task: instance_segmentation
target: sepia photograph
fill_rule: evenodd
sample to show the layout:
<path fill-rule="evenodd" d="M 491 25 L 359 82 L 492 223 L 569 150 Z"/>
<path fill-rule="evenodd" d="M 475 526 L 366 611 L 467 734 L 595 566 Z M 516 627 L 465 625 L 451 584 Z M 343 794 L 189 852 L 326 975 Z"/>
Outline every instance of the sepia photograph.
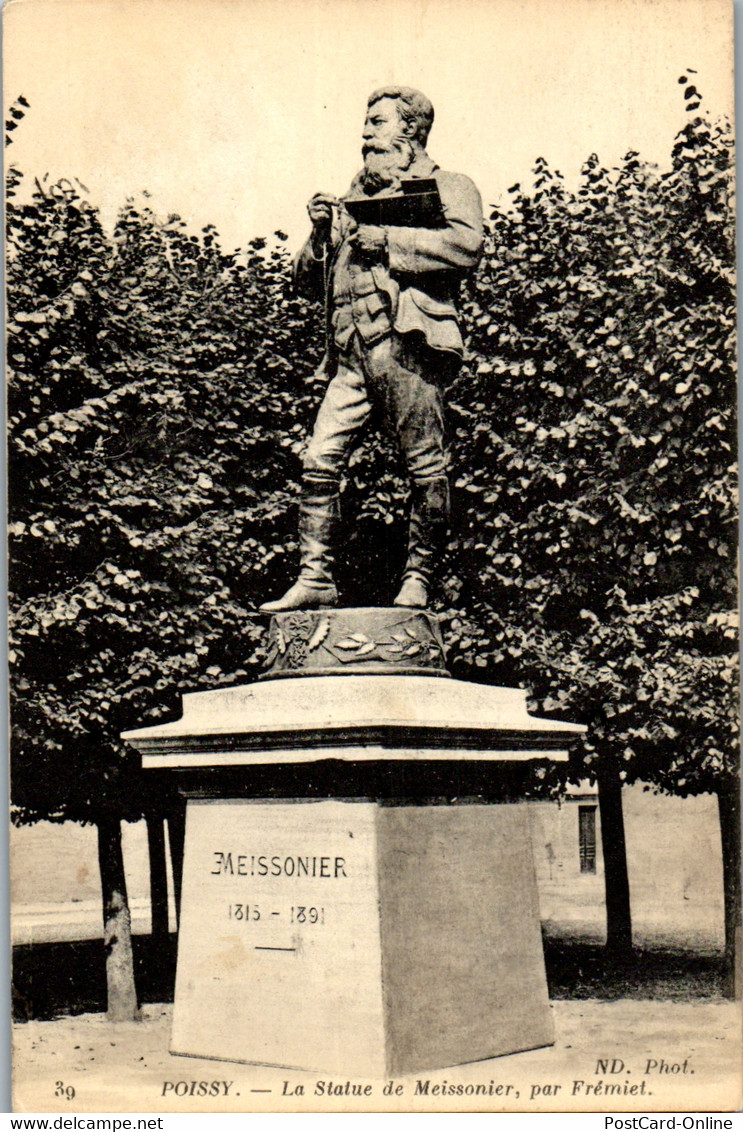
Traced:
<path fill-rule="evenodd" d="M 10 0 L 3 10 L 13 1112 L 74 1114 L 165 1113 L 735 1113 L 742 1105 L 734 69 L 732 0 Z M 709 1115 L 676 1127 L 725 1129 L 725 1117 Z"/>

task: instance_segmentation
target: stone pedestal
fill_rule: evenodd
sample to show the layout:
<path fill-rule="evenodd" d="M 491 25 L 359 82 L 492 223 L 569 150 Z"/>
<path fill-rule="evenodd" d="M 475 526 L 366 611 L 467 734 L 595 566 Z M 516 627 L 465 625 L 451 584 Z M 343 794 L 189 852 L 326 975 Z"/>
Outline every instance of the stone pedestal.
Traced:
<path fill-rule="evenodd" d="M 549 1044 L 552 1040 L 527 808 L 516 802 L 524 774 L 536 759 L 566 759 L 568 741 L 581 727 L 529 716 L 523 691 L 453 681 L 447 672 L 436 618 L 426 612 L 379 609 L 277 615 L 270 624 L 272 668 L 257 684 L 185 696 L 182 721 L 126 734 L 142 752 L 145 767 L 175 777 L 189 797 L 172 1052 L 369 1078 L 437 1068 Z"/>
<path fill-rule="evenodd" d="M 189 802 L 172 1052 L 375 1079 L 445 1066 L 551 1043 L 552 1038 L 526 807 L 515 805 L 402 806 L 333 801 L 299 804 L 234 801 Z"/>

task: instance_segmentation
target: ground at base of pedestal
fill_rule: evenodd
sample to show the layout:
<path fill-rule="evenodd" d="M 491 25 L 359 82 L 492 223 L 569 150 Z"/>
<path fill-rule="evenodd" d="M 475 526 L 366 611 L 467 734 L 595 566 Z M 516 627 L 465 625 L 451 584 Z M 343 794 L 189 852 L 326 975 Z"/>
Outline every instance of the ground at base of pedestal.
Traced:
<path fill-rule="evenodd" d="M 399 1079 L 404 1091 L 399 1097 L 383 1095 L 384 1081 L 373 1082 L 372 1096 L 332 1100 L 314 1094 L 319 1076 L 173 1056 L 168 1053 L 172 1006 L 148 1005 L 142 1022 L 109 1024 L 102 1013 L 20 1024 L 14 1028 L 14 1112 L 60 1112 L 60 1100 L 54 1097 L 54 1083 L 60 1080 L 77 1086 L 72 1113 L 109 1112 L 446 1111 L 730 1111 L 738 1108 L 740 1071 L 739 1003 L 628 1001 L 608 1002 L 586 999 L 553 1003 L 556 1039 L 553 1047 Z M 653 1077 L 654 1095 L 615 1099 L 572 1094 L 574 1080 L 595 1081 L 596 1057 L 605 1049 L 642 1073 L 652 1039 L 658 1053 L 693 1049 L 695 1073 Z M 433 1095 L 431 1088 L 443 1084 L 494 1083 L 511 1084 L 520 1096 Z M 232 1081 L 228 1097 L 175 1097 L 173 1088 L 162 1094 L 166 1082 L 190 1082 Z M 530 1097 L 532 1088 L 540 1083 L 561 1084 L 560 1094 Z M 417 1080 L 429 1085 L 427 1095 L 416 1094 Z M 286 1079 L 293 1095 L 284 1093 Z"/>

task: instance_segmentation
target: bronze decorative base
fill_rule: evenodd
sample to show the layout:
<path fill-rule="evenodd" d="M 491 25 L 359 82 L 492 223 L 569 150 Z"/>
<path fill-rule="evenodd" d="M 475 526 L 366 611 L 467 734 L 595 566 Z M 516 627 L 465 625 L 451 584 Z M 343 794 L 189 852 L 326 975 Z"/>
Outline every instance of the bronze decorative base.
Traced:
<path fill-rule="evenodd" d="M 343 608 L 317 611 L 301 611 L 277 614 L 272 617 L 269 631 L 270 651 L 268 659 L 270 668 L 259 678 L 263 680 L 284 676 L 356 674 L 394 674 L 450 676 L 446 668 L 443 642 L 437 618 L 428 611 L 397 608 Z"/>

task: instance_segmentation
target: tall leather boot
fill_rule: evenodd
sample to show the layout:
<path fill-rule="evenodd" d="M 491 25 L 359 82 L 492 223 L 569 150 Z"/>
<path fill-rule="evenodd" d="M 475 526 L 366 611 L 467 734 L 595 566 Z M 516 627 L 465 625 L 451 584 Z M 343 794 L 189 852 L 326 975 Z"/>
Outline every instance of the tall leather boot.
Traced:
<path fill-rule="evenodd" d="M 446 544 L 450 514 L 450 495 L 449 482 L 447 476 L 438 476 L 430 479 L 414 481 L 411 486 L 411 508 L 408 543 L 408 555 L 401 588 L 394 602 L 396 606 L 415 608 L 426 608 L 428 603 L 428 589 Z"/>
<path fill-rule="evenodd" d="M 281 598 L 264 603 L 259 607 L 261 612 L 270 613 L 337 606 L 338 601 L 337 590 L 333 579 L 334 547 L 339 511 L 338 480 L 332 477 L 306 474 L 303 481 L 299 512 L 300 569 L 298 579 Z"/>

